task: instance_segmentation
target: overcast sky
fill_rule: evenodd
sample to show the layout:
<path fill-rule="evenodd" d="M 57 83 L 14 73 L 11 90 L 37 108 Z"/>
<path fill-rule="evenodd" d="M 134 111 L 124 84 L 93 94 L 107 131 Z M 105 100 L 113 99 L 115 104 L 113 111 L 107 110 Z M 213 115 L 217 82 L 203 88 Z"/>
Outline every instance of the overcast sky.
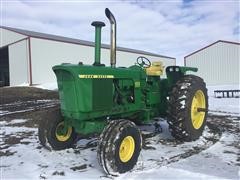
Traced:
<path fill-rule="evenodd" d="M 117 21 L 117 45 L 119 46 L 142 50 L 177 58 L 177 64 L 182 64 L 184 56 L 200 48 L 220 39 L 239 42 L 240 24 L 240 11 L 240 1 L 220 0 L 205 1 L 183 0 L 166 1 L 142 0 L 126 1 L 128 0 L 118 1 L 92 1 L 68 0 L 64 1 L 50 0 L 43 0 L 39 1 L 35 0 L 14 0 L 0 0 L 1 10 L 1 25 L 19 28 L 85 40 L 94 41 L 94 28 L 90 25 L 92 21 L 97 20 L 103 21 L 107 26 L 103 29 L 102 42 L 108 44 L 109 42 L 109 24 L 104 14 L 104 10 L 107 6 L 113 12 Z"/>

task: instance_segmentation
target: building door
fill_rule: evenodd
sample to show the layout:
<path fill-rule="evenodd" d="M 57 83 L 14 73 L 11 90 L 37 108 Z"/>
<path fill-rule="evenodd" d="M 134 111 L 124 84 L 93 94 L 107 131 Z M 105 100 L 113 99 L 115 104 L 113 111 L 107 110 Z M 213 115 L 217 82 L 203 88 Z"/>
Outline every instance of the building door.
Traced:
<path fill-rule="evenodd" d="M 4 48 L 0 48 L 0 87 L 7 86 L 11 85 L 9 83 L 9 52 L 8 47 L 2 47 Z"/>

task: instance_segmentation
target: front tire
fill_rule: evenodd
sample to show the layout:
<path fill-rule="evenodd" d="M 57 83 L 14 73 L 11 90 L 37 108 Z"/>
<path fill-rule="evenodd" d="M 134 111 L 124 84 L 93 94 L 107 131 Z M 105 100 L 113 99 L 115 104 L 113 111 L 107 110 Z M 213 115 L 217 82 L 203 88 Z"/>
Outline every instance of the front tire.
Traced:
<path fill-rule="evenodd" d="M 200 77 L 192 75 L 186 75 L 178 81 L 169 94 L 168 107 L 168 115 L 167 119 L 172 136 L 179 140 L 184 141 L 192 141 L 197 139 L 201 136 L 205 126 L 206 122 L 207 113 L 208 107 L 208 99 L 206 85 Z"/>
<path fill-rule="evenodd" d="M 62 133 L 64 126 L 64 122 L 59 108 L 55 108 L 50 112 L 48 112 L 48 116 L 47 119 L 43 119 L 39 124 L 38 131 L 38 135 L 41 146 L 42 145 L 48 149 L 59 150 L 61 150 L 69 148 L 73 145 L 77 137 L 77 135 L 75 132 L 73 127 L 68 127 L 66 131 Z"/>
<path fill-rule="evenodd" d="M 102 133 L 100 137 L 98 148 L 98 159 L 99 163 L 103 168 L 106 173 L 115 176 L 120 173 L 124 173 L 130 170 L 134 167 L 137 162 L 141 150 L 142 142 L 142 137 L 140 131 L 133 122 L 126 120 L 116 120 L 109 123 L 105 128 Z"/>

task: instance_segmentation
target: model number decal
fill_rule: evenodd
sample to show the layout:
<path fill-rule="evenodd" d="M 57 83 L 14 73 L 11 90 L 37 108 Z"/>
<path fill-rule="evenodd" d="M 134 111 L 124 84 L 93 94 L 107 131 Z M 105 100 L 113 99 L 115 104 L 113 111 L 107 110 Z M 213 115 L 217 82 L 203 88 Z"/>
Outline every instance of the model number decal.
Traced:
<path fill-rule="evenodd" d="M 114 76 L 112 75 L 96 75 L 88 74 L 86 75 L 79 75 L 79 78 L 87 78 L 92 79 L 90 78 L 95 79 L 95 78 L 98 79 L 103 79 L 110 78 L 114 78 Z"/>

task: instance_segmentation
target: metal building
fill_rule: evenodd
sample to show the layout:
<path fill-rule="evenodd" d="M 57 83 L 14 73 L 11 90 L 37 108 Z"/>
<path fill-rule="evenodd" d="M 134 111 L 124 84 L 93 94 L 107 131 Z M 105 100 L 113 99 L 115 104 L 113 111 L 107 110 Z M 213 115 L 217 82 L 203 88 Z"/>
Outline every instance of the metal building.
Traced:
<path fill-rule="evenodd" d="M 55 76 L 52 70 L 52 66 L 63 63 L 77 63 L 82 62 L 85 64 L 92 64 L 94 61 L 94 43 L 92 42 L 75 39 L 64 37 L 41 33 L 1 26 L 0 31 L 0 82 L 4 85 L 11 85 L 9 86 L 18 85 L 23 83 L 34 84 L 40 84 L 44 83 L 55 82 Z M 153 61 L 162 61 L 164 66 L 175 65 L 177 60 L 174 58 L 151 53 L 143 51 L 119 47 L 117 49 L 117 66 L 129 66 L 134 64 L 138 56 L 144 56 Z M 109 45 L 102 44 L 101 59 L 106 66 L 109 66 L 109 52 Z"/>
<path fill-rule="evenodd" d="M 240 83 L 240 43 L 220 40 L 215 42 L 188 55 L 184 57 L 184 62 L 185 66 L 198 67 L 199 70 L 196 74 L 202 77 L 208 85 L 239 85 Z"/>

